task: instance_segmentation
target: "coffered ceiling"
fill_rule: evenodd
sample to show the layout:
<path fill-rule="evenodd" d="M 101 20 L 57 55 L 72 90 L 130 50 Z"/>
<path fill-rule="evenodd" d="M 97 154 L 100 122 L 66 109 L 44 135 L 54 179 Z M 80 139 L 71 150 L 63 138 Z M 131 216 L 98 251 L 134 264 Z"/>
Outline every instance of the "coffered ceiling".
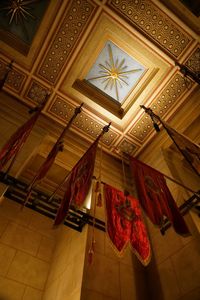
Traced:
<path fill-rule="evenodd" d="M 175 62 L 186 65 L 193 72 L 197 71 L 200 54 L 199 37 L 196 30 L 198 23 L 193 27 L 188 25 L 176 16 L 159 1 L 153 0 L 97 0 L 49 1 L 39 1 L 21 1 L 27 13 L 23 12 L 17 23 L 15 15 L 11 21 L 12 11 L 2 10 L 3 19 L 1 29 L 0 74 L 2 78 L 9 61 L 14 60 L 13 66 L 3 90 L 30 105 L 34 105 L 44 100 L 47 90 L 52 92 L 43 112 L 46 116 L 63 125 L 67 123 L 73 114 L 74 108 L 84 102 L 83 111 L 74 121 L 73 130 L 84 139 L 91 141 L 100 133 L 102 127 L 112 121 L 110 131 L 103 137 L 103 146 L 106 151 L 115 155 L 121 150 L 134 155 L 139 154 L 154 134 L 150 118 L 139 108 L 141 104 L 149 106 L 160 116 L 167 120 L 180 108 L 197 86 L 192 80 L 185 80 Z M 33 31 L 27 30 L 26 35 L 30 35 L 29 43 L 18 34 L 24 27 L 32 26 L 32 22 L 37 30 Z M 16 30 L 10 31 L 9 21 Z M 10 5 L 18 2 L 9 0 Z M 32 10 L 33 17 L 29 14 Z"/>

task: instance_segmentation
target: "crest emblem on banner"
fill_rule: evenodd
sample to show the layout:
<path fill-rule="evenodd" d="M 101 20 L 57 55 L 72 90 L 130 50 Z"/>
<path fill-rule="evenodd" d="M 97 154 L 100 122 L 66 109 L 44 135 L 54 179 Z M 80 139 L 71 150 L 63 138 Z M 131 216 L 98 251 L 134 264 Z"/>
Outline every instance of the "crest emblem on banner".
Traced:
<path fill-rule="evenodd" d="M 130 245 L 131 249 L 137 256 L 144 265 L 147 265 L 150 260 L 151 252 L 148 236 L 145 225 L 142 218 L 142 213 L 137 199 L 132 196 L 128 194 L 128 195 L 104 183 L 104 194 L 106 207 L 107 221 L 107 231 L 114 248 L 118 255 L 122 255 L 127 246 Z"/>
<path fill-rule="evenodd" d="M 129 221 L 133 221 L 136 217 L 136 215 L 132 207 L 131 206 L 130 200 L 126 198 L 126 200 L 122 202 L 122 200 L 120 204 L 116 204 L 116 206 L 115 206 L 117 211 L 120 215 L 123 219 L 124 218 Z"/>

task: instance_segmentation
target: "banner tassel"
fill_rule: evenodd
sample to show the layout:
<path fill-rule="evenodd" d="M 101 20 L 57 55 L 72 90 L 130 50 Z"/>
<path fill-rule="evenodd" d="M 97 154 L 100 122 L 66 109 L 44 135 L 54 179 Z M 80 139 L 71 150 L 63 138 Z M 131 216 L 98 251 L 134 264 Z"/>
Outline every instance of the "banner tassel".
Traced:
<path fill-rule="evenodd" d="M 96 189 L 98 186 L 98 182 L 97 182 L 95 187 L 94 204 L 93 215 L 92 226 L 92 230 L 91 243 L 88 253 L 88 264 L 91 265 L 92 265 L 95 251 L 95 242 L 96 244 L 95 235 L 95 225 L 96 209 L 97 202 L 96 199 L 97 201 L 96 194 Z"/>
<path fill-rule="evenodd" d="M 96 202 L 98 207 L 102 207 L 103 204 L 102 203 L 101 185 L 102 179 L 101 181 L 102 177 L 102 151 L 103 153 L 102 148 L 102 143 L 101 145 L 100 152 L 100 156 L 99 171 L 99 176 L 98 181 L 96 185 L 96 194 L 97 200 Z"/>

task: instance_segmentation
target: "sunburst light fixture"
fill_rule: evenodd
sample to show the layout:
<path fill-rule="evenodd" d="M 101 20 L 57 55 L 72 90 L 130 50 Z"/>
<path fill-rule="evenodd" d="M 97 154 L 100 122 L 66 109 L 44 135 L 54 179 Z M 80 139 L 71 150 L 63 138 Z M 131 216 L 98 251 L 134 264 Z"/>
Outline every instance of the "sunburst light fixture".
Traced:
<path fill-rule="evenodd" d="M 129 93 L 133 88 L 144 73 L 145 69 L 142 65 L 110 41 L 108 41 L 98 57 L 96 61 L 90 70 L 85 79 L 120 103 L 122 103 L 124 99 Z"/>
<path fill-rule="evenodd" d="M 1 10 L 3 11 L 4 10 L 9 18 L 9 24 L 11 24 L 15 19 L 15 22 L 16 24 L 21 23 L 23 23 L 24 20 L 28 20 L 28 18 L 36 19 L 36 17 L 30 12 L 31 8 L 29 5 L 30 4 L 37 2 L 39 1 L 37 0 L 8 0 L 5 6 L 1 6 Z"/>

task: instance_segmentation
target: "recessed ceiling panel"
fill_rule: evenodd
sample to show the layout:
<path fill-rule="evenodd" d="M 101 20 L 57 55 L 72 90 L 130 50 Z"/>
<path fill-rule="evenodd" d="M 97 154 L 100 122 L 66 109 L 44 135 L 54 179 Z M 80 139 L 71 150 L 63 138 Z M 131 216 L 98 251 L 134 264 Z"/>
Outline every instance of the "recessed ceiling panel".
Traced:
<path fill-rule="evenodd" d="M 130 56 L 125 52 L 113 43 L 111 41 L 107 41 L 104 47 L 100 53 L 97 59 L 89 71 L 85 79 L 91 84 L 105 93 L 121 104 L 125 99 L 140 79 L 146 70 L 144 66 L 140 64 L 137 60 Z"/>
<path fill-rule="evenodd" d="M 37 0 L 27 0 L 23 1 L 11 0 L 2 0 L 0 7 L 0 25 L 1 31 L 5 31 L 8 35 L 14 36 L 28 45 L 30 45 L 35 35 L 41 20 L 48 5 L 50 1 L 46 0 L 39 1 Z M 8 43 L 8 40 L 3 40 Z M 13 44 L 10 45 L 13 46 Z"/>

